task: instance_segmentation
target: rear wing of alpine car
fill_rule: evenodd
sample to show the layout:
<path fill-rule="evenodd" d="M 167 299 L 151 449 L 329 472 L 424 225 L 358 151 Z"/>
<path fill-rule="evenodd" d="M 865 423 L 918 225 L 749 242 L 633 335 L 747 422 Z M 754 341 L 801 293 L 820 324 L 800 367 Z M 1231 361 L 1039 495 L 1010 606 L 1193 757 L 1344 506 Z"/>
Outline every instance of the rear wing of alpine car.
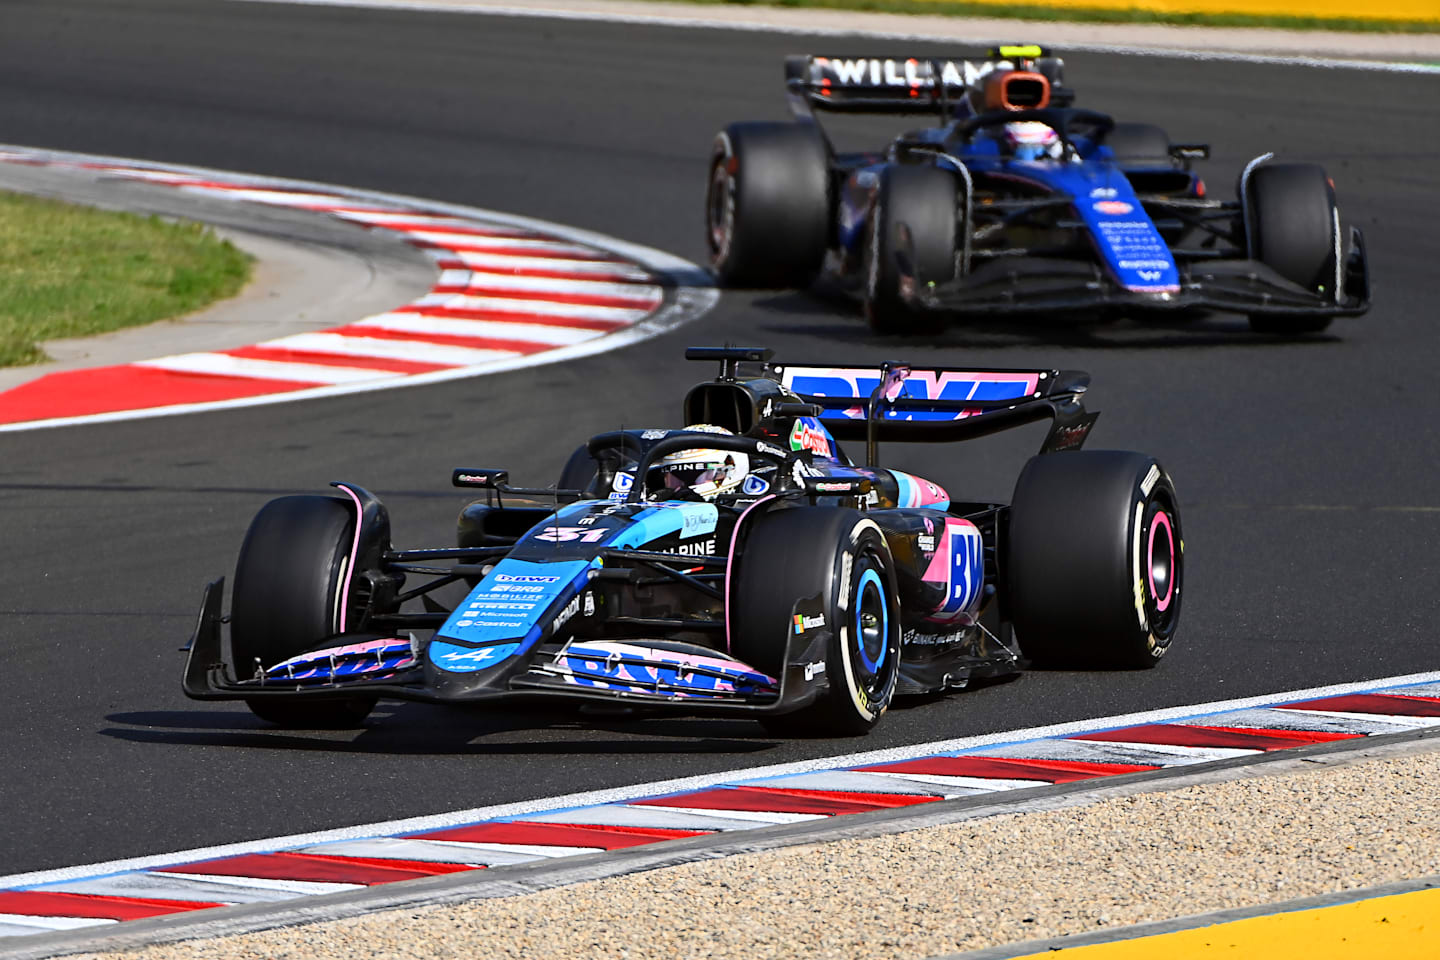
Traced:
<path fill-rule="evenodd" d="M 838 440 L 864 440 L 867 444 L 867 462 L 876 463 L 875 445 L 880 441 L 921 442 L 952 442 L 986 435 L 1048 418 L 1053 422 L 1042 446 L 1042 452 L 1079 449 L 1099 414 L 1086 412 L 1081 401 L 1091 378 L 1083 371 L 955 368 L 886 363 L 865 368 L 781 363 L 769 365 L 781 385 L 804 402 L 817 405 L 820 419 Z"/>
<path fill-rule="evenodd" d="M 1063 61 L 1038 45 L 1000 45 L 975 58 L 859 57 L 792 55 L 785 60 L 786 89 L 792 112 L 801 119 L 814 119 L 813 110 L 848 113 L 928 114 L 952 115 L 964 94 L 979 87 L 987 75 L 1006 62 L 1015 69 L 1043 73 L 1049 81 L 1052 101 L 1063 91 Z"/>

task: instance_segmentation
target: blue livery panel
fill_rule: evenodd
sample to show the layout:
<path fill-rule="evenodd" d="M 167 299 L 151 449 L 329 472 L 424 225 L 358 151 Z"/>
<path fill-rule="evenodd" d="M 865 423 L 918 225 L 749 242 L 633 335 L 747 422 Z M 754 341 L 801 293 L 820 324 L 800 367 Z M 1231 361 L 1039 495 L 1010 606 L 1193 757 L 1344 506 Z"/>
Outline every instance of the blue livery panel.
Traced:
<path fill-rule="evenodd" d="M 1034 394 L 1038 385 L 1038 372 L 976 372 L 930 371 L 916 369 L 910 372 L 907 378 L 899 382 L 896 397 L 922 400 L 927 399 L 992 401 L 1024 398 Z M 783 368 L 782 385 L 798 394 L 837 399 L 836 405 L 824 404 L 821 419 L 865 420 L 867 401 L 883 381 L 880 372 L 873 367 L 847 368 L 791 365 Z M 882 408 L 881 419 L 888 421 L 953 421 L 980 414 L 979 410 L 886 409 Z"/>
<path fill-rule="evenodd" d="M 715 504 L 683 501 L 627 505 L 608 500 L 588 500 L 565 506 L 526 533 L 510 556 L 500 561 L 454 610 L 428 647 L 429 662 L 449 672 L 474 672 L 490 668 L 532 649 L 553 627 L 589 583 L 591 569 L 604 563 L 597 553 L 604 548 L 643 549 L 655 541 L 674 535 L 679 541 L 674 550 L 679 554 L 714 555 L 719 511 Z"/>

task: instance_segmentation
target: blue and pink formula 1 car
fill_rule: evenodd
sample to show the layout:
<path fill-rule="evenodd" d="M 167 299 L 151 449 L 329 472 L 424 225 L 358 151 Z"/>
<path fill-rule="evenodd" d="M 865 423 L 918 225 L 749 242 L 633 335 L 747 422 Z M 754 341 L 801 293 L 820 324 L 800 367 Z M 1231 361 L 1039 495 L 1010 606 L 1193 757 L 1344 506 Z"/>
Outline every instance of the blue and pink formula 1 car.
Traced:
<path fill-rule="evenodd" d="M 1370 304 L 1364 241 L 1357 227 L 1343 232 L 1331 180 L 1317 164 L 1273 162 L 1268 152 L 1245 166 L 1233 201 L 1212 198 L 1190 165 L 1210 155 L 1205 144 L 1172 144 L 1164 129 L 1073 107 L 1074 91 L 1064 84 L 1063 61 L 1037 46 L 996 47 L 979 60 L 794 56 L 786 61 L 787 92 L 796 123 L 732 123 L 716 139 L 707 194 L 707 233 L 715 272 L 729 286 L 803 287 L 814 283 L 859 294 L 873 328 L 885 334 L 925 329 L 943 316 L 1130 315 L 1217 310 L 1247 314 L 1253 329 L 1277 334 L 1322 331 L 1334 317 L 1363 314 Z M 841 153 L 817 118 L 817 113 L 932 114 L 939 126 L 902 133 L 879 152 Z"/>
<path fill-rule="evenodd" d="M 1136 453 L 1079 451 L 1096 419 L 1080 404 L 1089 376 L 1071 371 L 877 367 L 775 363 L 762 348 L 695 348 L 686 357 L 720 363 L 720 375 L 693 388 L 684 399 L 682 427 L 626 430 L 596 435 L 574 452 L 554 488 L 513 487 L 502 469 L 457 469 L 452 482 L 486 492 L 461 510 L 456 547 L 396 549 L 383 503 L 356 485 L 336 484 L 342 496 L 292 496 L 269 502 L 254 519 L 239 553 L 225 644 L 222 578 L 207 587 L 183 682 L 191 698 L 244 700 L 258 716 L 287 726 L 357 725 L 380 697 L 483 704 L 556 697 L 668 711 L 752 716 L 770 727 L 860 734 L 875 724 L 896 696 L 938 692 L 1021 669 L 1025 658 L 1086 666 L 1147 667 L 1159 661 L 1174 638 L 1182 599 L 1183 544 L 1175 489 L 1156 459 Z M 956 442 L 1042 419 L 1052 421 L 1041 451 L 1021 472 L 1011 504 L 966 500 L 933 481 L 879 465 L 880 442 Z M 840 444 L 865 451 L 858 462 Z"/>

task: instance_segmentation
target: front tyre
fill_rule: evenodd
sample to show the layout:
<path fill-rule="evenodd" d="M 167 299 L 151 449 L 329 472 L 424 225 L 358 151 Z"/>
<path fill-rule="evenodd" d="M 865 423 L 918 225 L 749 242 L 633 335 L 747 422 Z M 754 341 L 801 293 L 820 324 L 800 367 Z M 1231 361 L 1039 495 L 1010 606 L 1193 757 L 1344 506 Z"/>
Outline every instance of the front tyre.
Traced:
<path fill-rule="evenodd" d="M 355 541 L 355 510 L 347 501 L 325 496 L 289 496 L 270 501 L 254 518 L 245 537 L 237 563 L 232 600 L 230 637 L 232 658 L 242 680 L 259 667 L 269 667 L 316 647 L 327 638 L 361 627 L 353 621 L 359 607 L 348 589 Z M 318 728 L 353 727 L 362 722 L 377 701 L 373 695 L 326 699 L 250 698 L 245 703 L 258 717 L 285 727 Z"/>
<path fill-rule="evenodd" d="M 829 165 L 826 147 L 812 126 L 790 123 L 737 123 L 718 134 L 712 154 L 706 202 L 707 236 L 713 269 L 724 286 L 760 288 L 807 287 L 822 265 L 829 234 Z"/>
<path fill-rule="evenodd" d="M 1313 164 L 1272 163 L 1259 166 L 1250 176 L 1245 195 L 1245 216 L 1252 257 L 1303 288 L 1332 300 L 1338 297 L 1339 223 L 1333 188 L 1323 167 Z M 1281 334 L 1315 333 L 1325 330 L 1333 319 L 1327 315 L 1291 315 L 1257 314 L 1249 317 L 1250 326 L 1258 332 Z"/>
<path fill-rule="evenodd" d="M 1007 609 L 1024 655 L 1041 664 L 1093 667 L 1145 668 L 1154 666 L 1169 649 L 1179 622 L 1183 581 L 1183 542 L 1177 498 L 1172 482 L 1156 460 L 1142 454 L 1118 451 L 1077 451 L 1032 457 L 1017 481 L 1009 517 L 1003 561 Z"/>
<path fill-rule="evenodd" d="M 907 272 L 912 283 L 945 283 L 955 277 L 957 242 L 957 188 L 955 176 L 934 166 L 890 165 L 883 170 L 873 206 L 865 250 L 864 311 L 872 329 L 878 334 L 895 335 L 923 332 L 934 326 L 934 320 L 915 311 L 907 301 L 903 287 Z M 902 257 L 910 259 L 908 271 L 902 269 Z"/>
<path fill-rule="evenodd" d="M 786 668 L 786 653 L 796 629 L 795 611 L 818 611 L 823 623 L 800 624 L 803 629 L 829 631 L 824 657 L 826 688 L 814 704 L 799 713 L 767 718 L 766 727 L 781 734 L 859 735 L 874 727 L 891 702 L 898 682 L 901 630 L 893 561 L 879 526 L 855 510 L 801 507 L 773 511 L 754 520 L 733 574 L 730 614 L 731 653 L 777 679 Z"/>

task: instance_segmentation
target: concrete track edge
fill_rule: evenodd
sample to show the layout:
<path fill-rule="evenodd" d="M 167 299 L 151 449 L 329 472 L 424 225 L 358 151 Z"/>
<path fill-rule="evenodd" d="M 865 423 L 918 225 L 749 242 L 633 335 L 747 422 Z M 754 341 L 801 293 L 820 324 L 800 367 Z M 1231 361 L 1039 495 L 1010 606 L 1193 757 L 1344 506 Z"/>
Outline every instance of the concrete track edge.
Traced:
<path fill-rule="evenodd" d="M 1032 813 L 1085 806 L 1116 798 L 1257 777 L 1276 776 L 1379 759 L 1440 752 L 1440 729 L 1434 728 L 1296 748 L 1254 757 L 1238 757 L 1176 769 L 1164 769 L 1030 789 L 1023 799 L 998 801 L 990 796 L 965 797 L 927 805 L 922 813 L 909 808 L 848 815 L 839 822 L 827 819 L 746 830 L 741 838 L 692 837 L 623 850 L 508 866 L 459 875 L 440 876 L 346 893 L 312 897 L 296 902 L 225 907 L 201 920 L 189 912 L 126 922 L 115 932 L 97 933 L 93 929 L 24 938 L 23 945 L 0 950 L 0 960 L 38 960 L 70 954 L 125 950 L 178 941 L 237 935 L 290 926 L 345 919 L 384 910 L 421 908 L 475 900 L 521 896 L 549 889 L 698 862 L 810 844 L 877 837 L 1000 815 Z M 971 953 L 946 955 L 949 960 L 1002 960 L 1057 947 L 1145 936 L 1268 913 L 1360 900 L 1372 891 L 1349 891 L 1324 897 L 1181 918 L 1080 937 L 1007 945 Z M 1376 889 L 1375 895 L 1421 889 L 1435 884 L 1429 878 Z"/>

